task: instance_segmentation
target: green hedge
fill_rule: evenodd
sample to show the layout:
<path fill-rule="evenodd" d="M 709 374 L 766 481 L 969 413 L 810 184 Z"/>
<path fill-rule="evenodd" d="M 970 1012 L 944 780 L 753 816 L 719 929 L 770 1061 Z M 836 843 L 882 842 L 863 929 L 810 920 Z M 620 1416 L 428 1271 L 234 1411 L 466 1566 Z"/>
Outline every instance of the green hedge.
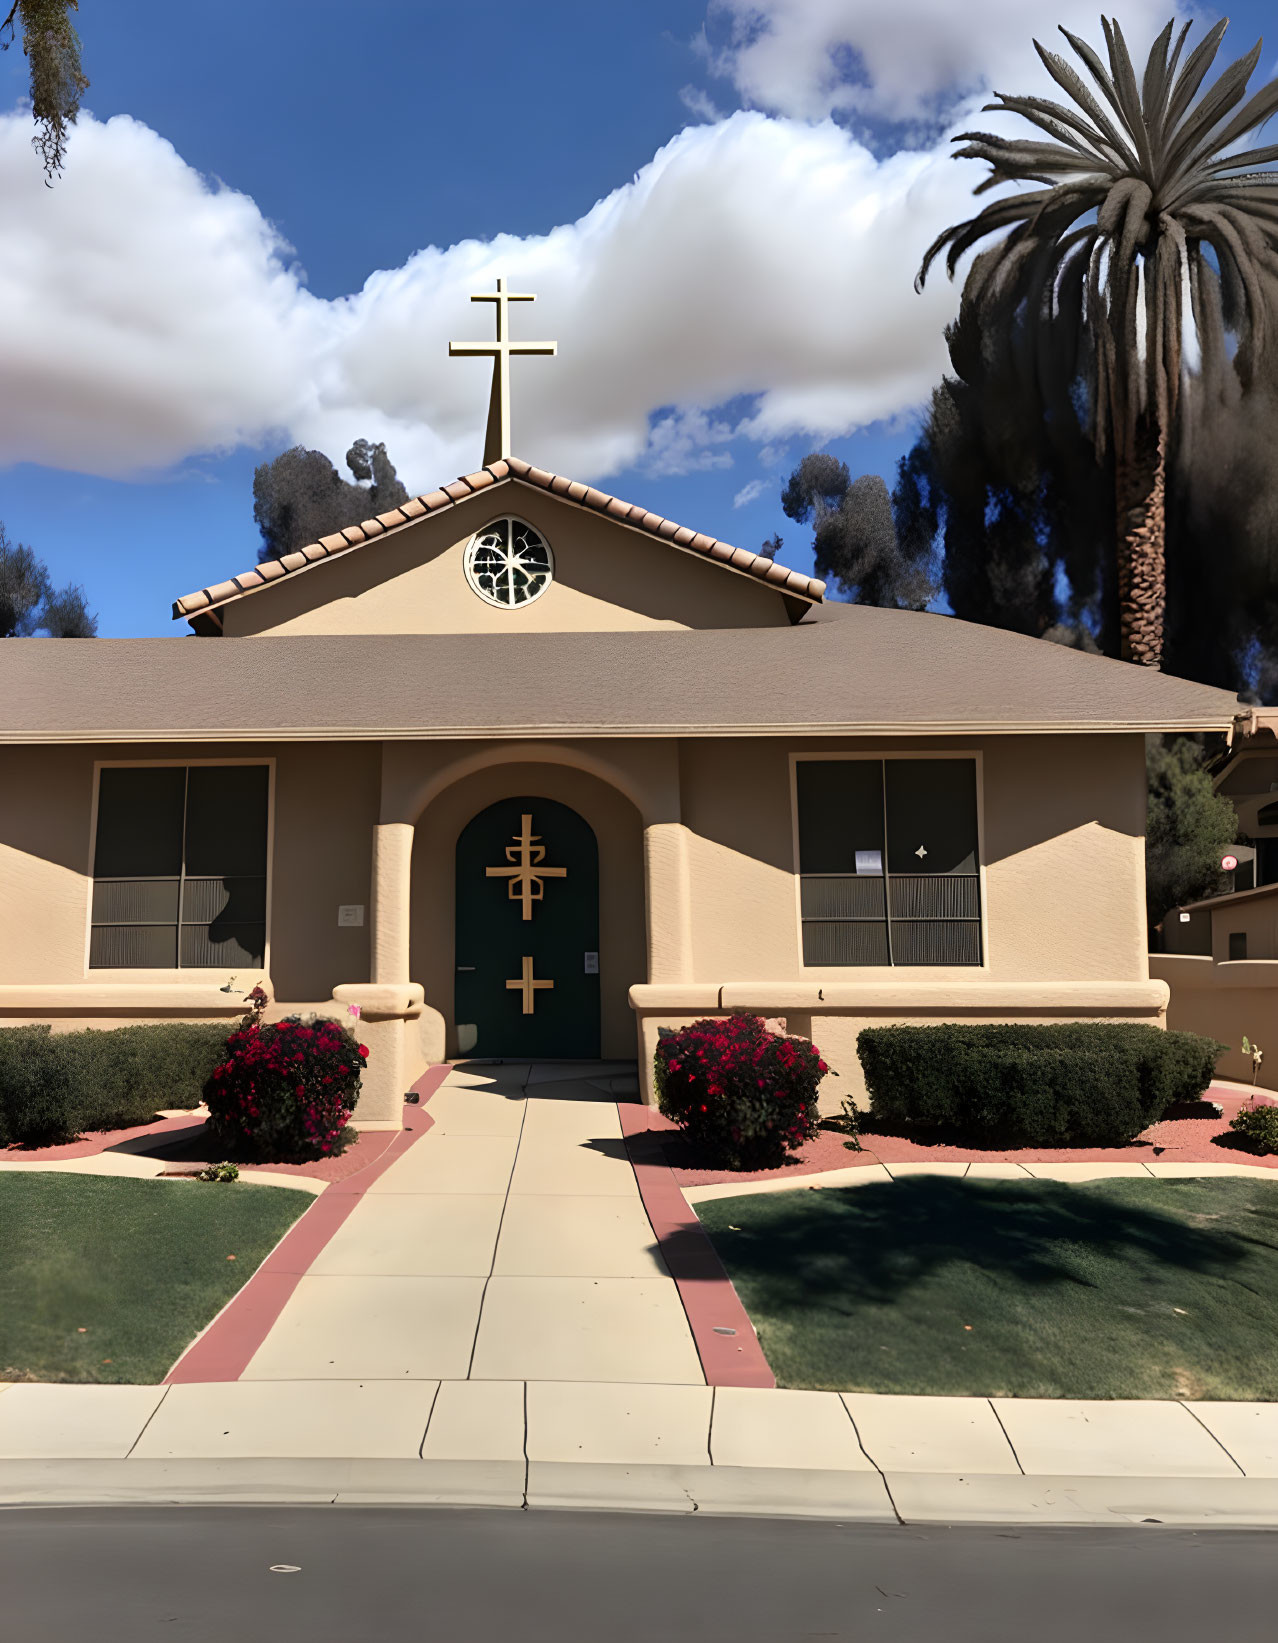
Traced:
<path fill-rule="evenodd" d="M 856 1042 L 871 1102 L 868 1128 L 981 1147 L 1115 1146 L 1131 1141 L 1176 1102 L 1199 1099 L 1225 1046 L 1209 1038 L 1137 1024 L 1075 1023 L 1043 1025 L 949 1025 L 863 1029 Z"/>
<path fill-rule="evenodd" d="M 53 1034 L 47 1025 L 0 1029 L 0 1144 L 49 1144 L 71 1140 L 84 1131 L 117 1128 L 149 1122 L 159 1108 L 192 1108 L 200 1103 L 204 1085 L 226 1054 L 226 1040 L 233 1023 L 164 1023 Z"/>

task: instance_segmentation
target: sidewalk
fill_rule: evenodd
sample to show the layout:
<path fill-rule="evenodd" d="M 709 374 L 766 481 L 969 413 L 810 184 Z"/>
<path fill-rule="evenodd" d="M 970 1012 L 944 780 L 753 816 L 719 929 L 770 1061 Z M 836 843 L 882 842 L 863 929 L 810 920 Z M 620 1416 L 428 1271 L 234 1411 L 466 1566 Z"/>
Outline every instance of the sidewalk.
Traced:
<path fill-rule="evenodd" d="M 324 1380 L 140 1387 L 17 1385 L 0 1391 L 0 1505 L 180 1502 L 406 1503 L 648 1510 L 931 1524 L 959 1523 L 1275 1525 L 1278 1521 L 1278 1406 L 924 1398 L 678 1385 L 458 1380 L 381 1382 Z"/>

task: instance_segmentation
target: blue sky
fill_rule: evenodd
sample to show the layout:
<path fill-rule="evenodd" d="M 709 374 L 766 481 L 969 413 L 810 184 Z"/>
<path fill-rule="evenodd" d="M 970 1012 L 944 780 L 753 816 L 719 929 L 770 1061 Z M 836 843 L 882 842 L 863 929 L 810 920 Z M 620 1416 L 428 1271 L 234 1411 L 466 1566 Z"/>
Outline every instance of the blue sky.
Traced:
<path fill-rule="evenodd" d="M 250 490 L 254 464 L 299 439 L 338 458 L 355 436 L 384 437 L 409 486 L 426 489 L 479 462 L 486 368 L 446 358 L 445 337 L 484 335 L 491 320 L 464 297 L 492 269 L 545 294 L 517 318 L 523 335 L 558 335 L 561 357 L 516 364 L 516 451 L 746 547 L 780 530 L 785 562 L 809 570 L 808 534 L 780 514 L 778 487 L 805 450 L 828 447 L 857 471 L 892 472 L 942 360 L 939 337 L 953 294 L 912 295 L 908 279 L 933 232 L 962 211 L 973 178 L 944 158 L 944 134 L 987 73 L 1029 84 L 1028 37 L 1061 16 L 1095 35 L 1092 5 L 1034 0 L 901 0 L 891 9 L 854 0 L 686 0 L 456 4 L 401 0 L 225 0 L 216 7 L 81 0 L 88 111 L 55 189 L 43 190 L 20 114 L 0 134 L 0 200 L 9 224 L 0 270 L 0 376 L 10 376 L 9 412 L 0 416 L 0 519 L 46 558 L 57 581 L 82 581 L 105 635 L 170 633 L 171 598 L 252 564 L 257 549 Z M 26 66 L 16 50 L 0 60 L 0 109 L 19 109 Z M 1226 55 L 1240 55 L 1260 31 L 1260 5 L 1235 7 Z M 1128 7 L 1136 34 L 1165 14 L 1152 0 Z"/>

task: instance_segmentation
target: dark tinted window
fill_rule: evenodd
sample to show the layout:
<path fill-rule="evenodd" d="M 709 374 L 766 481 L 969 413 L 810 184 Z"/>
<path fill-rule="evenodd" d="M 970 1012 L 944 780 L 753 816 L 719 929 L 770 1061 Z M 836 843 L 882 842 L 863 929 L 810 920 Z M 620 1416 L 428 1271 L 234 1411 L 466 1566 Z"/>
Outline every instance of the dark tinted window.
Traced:
<path fill-rule="evenodd" d="M 796 767 L 798 801 L 800 869 L 803 874 L 857 873 L 857 851 L 862 853 L 861 871 L 874 871 L 866 855 L 880 854 L 878 872 L 882 872 L 883 830 L 882 764 L 875 760 L 845 760 L 837 761 L 799 761 Z"/>
<path fill-rule="evenodd" d="M 187 875 L 264 875 L 266 871 L 268 768 L 260 766 L 192 767 L 190 771 L 185 851 Z"/>
<path fill-rule="evenodd" d="M 100 776 L 94 873 L 96 877 L 137 878 L 147 876 L 175 875 L 181 871 L 184 796 L 186 771 L 183 767 L 109 768 L 102 769 Z"/>
<path fill-rule="evenodd" d="M 977 812 L 974 762 L 964 759 L 904 760 L 886 760 L 888 831 L 888 870 L 894 874 L 971 874 L 977 871 Z"/>

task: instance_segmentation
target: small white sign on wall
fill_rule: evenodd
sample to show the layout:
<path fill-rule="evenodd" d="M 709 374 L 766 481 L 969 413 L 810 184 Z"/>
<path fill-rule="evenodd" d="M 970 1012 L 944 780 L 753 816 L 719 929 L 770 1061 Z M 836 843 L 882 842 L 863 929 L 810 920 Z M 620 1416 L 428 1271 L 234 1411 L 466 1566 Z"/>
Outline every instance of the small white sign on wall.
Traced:
<path fill-rule="evenodd" d="M 882 852 L 875 850 L 855 850 L 855 870 L 857 875 L 867 875 L 882 876 Z"/>
<path fill-rule="evenodd" d="M 361 904 L 353 904 L 349 905 L 339 905 L 337 921 L 339 927 L 363 927 L 365 920 L 365 907 Z"/>

